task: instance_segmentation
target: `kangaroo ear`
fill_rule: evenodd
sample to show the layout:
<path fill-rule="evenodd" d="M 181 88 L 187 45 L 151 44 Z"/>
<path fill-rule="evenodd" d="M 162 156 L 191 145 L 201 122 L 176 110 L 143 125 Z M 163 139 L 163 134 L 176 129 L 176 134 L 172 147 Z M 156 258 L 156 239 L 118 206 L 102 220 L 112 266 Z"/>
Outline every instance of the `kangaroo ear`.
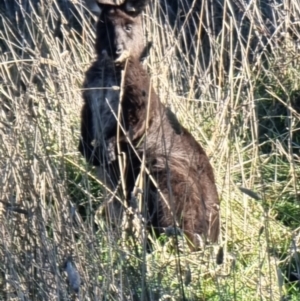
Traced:
<path fill-rule="evenodd" d="M 148 4 L 149 2 L 149 0 L 126 0 L 124 1 L 125 9 L 128 13 L 132 13 L 137 15 L 141 13 L 143 13 L 142 12 Z"/>
<path fill-rule="evenodd" d="M 100 16 L 102 9 L 100 4 L 98 4 L 96 0 L 84 0 L 85 3 L 87 8 L 88 8 L 90 12 L 97 16 Z"/>

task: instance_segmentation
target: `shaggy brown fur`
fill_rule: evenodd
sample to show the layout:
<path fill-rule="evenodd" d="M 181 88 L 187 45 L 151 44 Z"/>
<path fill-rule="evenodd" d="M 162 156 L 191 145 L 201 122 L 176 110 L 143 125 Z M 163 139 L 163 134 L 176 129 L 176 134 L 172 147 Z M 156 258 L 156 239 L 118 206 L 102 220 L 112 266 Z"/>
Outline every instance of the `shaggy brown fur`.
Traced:
<path fill-rule="evenodd" d="M 80 152 L 84 155 L 88 162 L 96 166 L 99 179 L 108 187 L 114 191 L 119 187 L 120 173 L 120 167 L 117 160 L 116 131 L 118 124 L 116 117 L 118 110 L 120 95 L 121 73 L 124 67 L 124 62 L 129 55 L 129 53 L 136 58 L 143 60 L 147 54 L 151 45 L 144 46 L 141 14 L 141 10 L 145 5 L 148 0 L 139 0 L 133 11 L 126 11 L 127 7 L 134 5 L 130 2 L 126 3 L 119 7 L 106 5 L 99 5 L 98 13 L 101 12 L 97 23 L 96 45 L 95 45 L 97 57 L 95 61 L 86 73 L 83 96 L 84 102 L 81 114 L 81 139 L 79 145 Z M 135 175 L 139 174 L 140 163 L 134 155 L 127 156 L 129 162 L 127 170 L 122 170 L 122 175 L 127 179 L 127 195 L 119 195 L 123 199 L 128 199 L 128 195 L 133 188 L 130 184 L 135 182 Z M 109 219 L 111 224 L 119 228 L 123 210 L 120 202 L 113 198 L 105 207 L 104 212 Z M 128 144 L 121 143 L 121 149 L 124 153 L 128 153 Z M 125 109 L 122 116 L 135 116 L 131 113 L 125 114 Z M 106 200 L 110 200 L 112 195 L 108 195 Z M 91 7 L 95 12 L 95 5 Z M 124 191 L 119 189 L 118 194 Z M 137 108 L 133 113 L 138 113 Z M 122 120 L 125 122 L 126 118 Z"/>
<path fill-rule="evenodd" d="M 132 47 L 133 43 L 129 38 L 123 39 L 127 22 L 132 22 L 131 29 L 136 28 L 132 34 L 141 32 L 140 16 L 132 17 L 119 8 L 111 7 L 102 9 L 103 19 L 98 22 L 96 48 L 98 59 L 87 72 L 84 86 L 86 90 L 83 94 L 85 102 L 82 111 L 82 137 L 79 148 L 89 162 L 95 165 L 100 165 L 111 180 L 112 188 L 116 187 L 120 174 L 116 158 L 107 151 L 112 144 L 116 154 L 115 141 L 118 124 L 111 110 L 117 115 L 119 100 L 119 91 L 110 87 L 115 86 L 120 86 L 121 78 L 121 72 L 124 68 L 123 60 L 118 59 L 125 53 L 129 56 L 125 70 L 123 98 L 121 104 L 122 117 L 120 121 L 126 133 L 121 132 L 120 141 L 121 151 L 126 154 L 127 162 L 127 170 L 125 175 L 127 192 L 125 198 L 129 201 L 137 177 L 140 171 L 141 164 L 139 158 L 145 155 L 147 168 L 159 186 L 159 191 L 148 176 L 144 186 L 144 198 L 145 208 L 143 215 L 148 224 L 159 232 L 167 227 L 176 225 L 180 227 L 195 246 L 199 245 L 198 234 L 213 242 L 217 241 L 219 233 L 219 201 L 212 168 L 204 151 L 187 130 L 181 126 L 174 114 L 161 103 L 150 83 L 150 78 L 139 61 L 143 49 L 138 39 L 135 44 L 139 47 Z M 107 41 L 113 42 L 113 47 L 107 50 Z M 137 154 L 133 151 L 131 144 L 136 147 Z M 123 51 L 117 51 L 122 43 Z M 148 105 L 149 115 L 147 120 Z"/>
<path fill-rule="evenodd" d="M 124 103 L 123 108 L 130 107 L 130 112 L 139 117 L 139 120 L 128 118 L 127 129 L 131 129 L 133 146 L 143 139 L 143 141 L 137 149 L 140 156 L 145 153 L 147 166 L 159 186 L 162 197 L 150 180 L 144 190 L 147 201 L 147 221 L 155 228 L 160 230 L 176 223 L 185 233 L 194 245 L 198 245 L 198 238 L 196 234 L 202 235 L 213 242 L 217 241 L 219 234 L 219 201 L 212 168 L 208 158 L 203 149 L 190 133 L 178 123 L 175 115 L 161 103 L 154 89 L 150 87 L 150 79 L 147 73 L 137 61 L 130 61 L 126 71 L 125 82 Z M 146 137 L 142 138 L 145 132 L 146 122 L 146 112 L 148 97 L 150 102 L 149 126 Z M 138 110 L 138 114 L 133 113 L 136 107 Z M 129 114 L 128 110 L 124 115 Z"/>
<path fill-rule="evenodd" d="M 101 180 L 105 182 L 110 188 L 114 189 L 119 179 L 119 170 L 118 165 L 115 161 L 116 156 L 114 139 L 116 135 L 117 121 L 115 117 L 118 113 L 118 109 L 120 97 L 121 72 L 123 69 L 123 64 L 130 52 L 132 57 L 142 59 L 145 54 L 145 47 L 143 41 L 142 19 L 137 10 L 129 13 L 125 11 L 126 4 L 120 7 L 103 5 L 99 5 L 101 9 L 101 14 L 96 26 L 97 30 L 95 50 L 97 55 L 97 59 L 92 65 L 86 73 L 85 81 L 83 86 L 84 90 L 83 95 L 84 103 L 81 114 L 81 134 L 82 138 L 79 145 L 79 150 L 89 162 L 96 166 L 100 166 L 99 171 Z"/>

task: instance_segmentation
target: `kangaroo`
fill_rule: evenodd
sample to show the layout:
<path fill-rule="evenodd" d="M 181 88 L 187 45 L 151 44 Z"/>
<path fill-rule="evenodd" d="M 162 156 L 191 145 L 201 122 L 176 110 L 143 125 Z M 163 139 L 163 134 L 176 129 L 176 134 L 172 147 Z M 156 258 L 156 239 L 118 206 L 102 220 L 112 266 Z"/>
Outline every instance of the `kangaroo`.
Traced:
<path fill-rule="evenodd" d="M 79 150 L 89 163 L 97 167 L 98 176 L 103 183 L 112 190 L 116 190 L 120 177 L 121 172 L 116 157 L 117 152 L 116 143 L 116 131 L 118 124 L 117 118 L 120 96 L 121 74 L 124 69 L 124 64 L 126 59 L 129 55 L 136 58 L 139 63 L 147 56 L 151 44 L 144 45 L 142 22 L 142 11 L 147 4 L 147 0 L 141 1 L 129 0 L 125 3 L 119 6 L 115 5 L 99 4 L 93 0 L 89 0 L 88 4 L 90 9 L 99 16 L 96 26 L 96 41 L 95 45 L 96 59 L 92 66 L 87 70 L 83 87 L 84 88 L 83 95 L 84 103 L 81 112 L 81 137 L 79 145 Z M 110 220 L 118 224 L 122 210 L 119 202 L 113 201 L 107 208 L 110 216 Z M 135 173 L 128 171 L 125 177 L 133 182 Z M 132 165 L 134 158 L 132 155 L 130 159 Z M 141 162 L 136 162 L 137 169 Z"/>
<path fill-rule="evenodd" d="M 118 6 L 110 5 L 99 5 L 101 12 L 97 25 L 96 49 L 97 59 L 86 73 L 83 96 L 84 100 L 81 117 L 81 137 L 79 149 L 87 161 L 103 170 L 109 180 L 112 187 L 116 188 L 120 173 L 116 158 L 117 150 L 115 144 L 118 125 L 117 117 L 119 105 L 122 113 L 120 123 L 122 127 L 118 139 L 121 152 L 126 154 L 127 170 L 123 171 L 126 184 L 126 191 L 123 197 L 130 203 L 131 193 L 141 169 L 141 159 L 144 154 L 148 173 L 144 182 L 143 193 L 144 207 L 143 216 L 148 226 L 153 228 L 158 234 L 170 226 L 179 226 L 189 239 L 191 250 L 200 246 L 199 235 L 215 243 L 218 239 L 220 226 L 219 205 L 219 200 L 212 167 L 204 150 L 194 138 L 179 122 L 174 114 L 162 104 L 158 96 L 151 85 L 150 77 L 140 62 L 144 49 L 141 14 L 148 1 L 143 0 L 135 0 Z M 120 89 L 122 72 L 124 72 L 123 85 Z M 120 101 L 120 93 L 121 89 L 123 94 Z"/>
<path fill-rule="evenodd" d="M 79 150 L 91 164 L 98 166 L 103 165 L 111 170 L 107 175 L 110 175 L 110 186 L 113 188 L 118 180 L 118 175 L 113 176 L 114 170 L 118 170 L 115 164 L 110 164 L 115 160 L 114 145 L 113 141 L 116 135 L 118 106 L 119 106 L 120 96 L 121 73 L 123 69 L 123 64 L 125 60 L 129 55 L 142 60 L 145 54 L 145 48 L 143 38 L 142 19 L 140 13 L 144 7 L 140 1 L 138 6 L 133 8 L 129 0 L 126 4 L 120 6 L 106 5 L 99 5 L 98 13 L 101 12 L 96 26 L 96 42 L 95 47 L 97 59 L 87 71 L 83 86 L 84 90 L 83 95 L 84 103 L 81 114 L 81 134 L 82 138 L 79 145 Z"/>

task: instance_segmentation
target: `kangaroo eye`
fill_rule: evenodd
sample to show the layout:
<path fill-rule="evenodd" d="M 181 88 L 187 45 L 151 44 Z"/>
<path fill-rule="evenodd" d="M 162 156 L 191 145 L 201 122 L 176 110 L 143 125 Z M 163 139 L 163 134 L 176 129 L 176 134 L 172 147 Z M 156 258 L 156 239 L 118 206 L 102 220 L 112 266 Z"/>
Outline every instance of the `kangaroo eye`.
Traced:
<path fill-rule="evenodd" d="M 132 30 L 132 25 L 131 24 L 127 24 L 126 26 L 125 24 L 125 29 L 129 34 Z"/>

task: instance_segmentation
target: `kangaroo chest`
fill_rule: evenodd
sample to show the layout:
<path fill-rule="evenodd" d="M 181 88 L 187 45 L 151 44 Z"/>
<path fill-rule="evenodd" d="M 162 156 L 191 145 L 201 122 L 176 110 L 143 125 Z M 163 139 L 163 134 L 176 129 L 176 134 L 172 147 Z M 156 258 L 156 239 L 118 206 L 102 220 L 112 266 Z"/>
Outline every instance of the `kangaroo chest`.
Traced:
<path fill-rule="evenodd" d="M 96 63 L 86 72 L 86 78 L 84 86 L 84 97 L 90 107 L 92 118 L 93 137 L 97 143 L 102 144 L 113 135 L 117 124 L 117 115 L 120 97 L 120 71 L 115 69 L 115 66 Z"/>

